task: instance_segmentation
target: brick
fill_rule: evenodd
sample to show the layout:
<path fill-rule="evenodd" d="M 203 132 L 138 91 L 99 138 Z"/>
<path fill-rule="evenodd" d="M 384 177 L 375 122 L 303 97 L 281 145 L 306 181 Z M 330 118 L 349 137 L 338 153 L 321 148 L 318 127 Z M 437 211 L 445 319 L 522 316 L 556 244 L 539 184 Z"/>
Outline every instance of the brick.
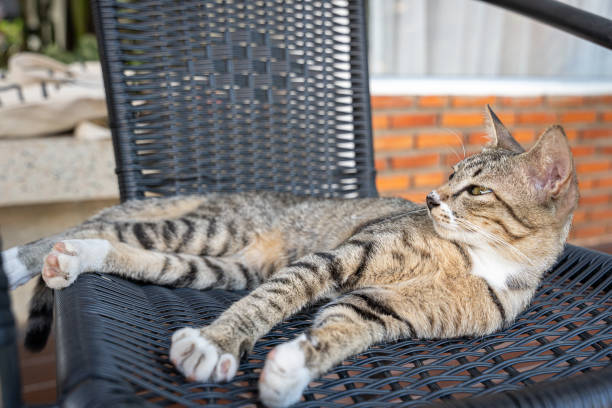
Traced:
<path fill-rule="evenodd" d="M 498 98 L 498 104 L 501 104 L 502 106 L 515 107 L 532 107 L 542 105 L 544 99 L 541 95 L 537 97 L 502 97 Z"/>
<path fill-rule="evenodd" d="M 495 112 L 498 117 L 503 124 L 507 126 L 509 125 L 513 125 L 516 121 L 516 117 L 515 113 L 506 111 L 498 111 L 500 112 Z"/>
<path fill-rule="evenodd" d="M 568 139 L 569 140 L 573 140 L 577 139 L 578 135 L 578 133 L 576 129 L 565 129 L 564 127 L 564 131 Z"/>
<path fill-rule="evenodd" d="M 598 204 L 604 204 L 608 202 L 609 200 L 609 194 L 598 194 L 596 195 L 582 196 L 579 200 L 579 205 Z"/>
<path fill-rule="evenodd" d="M 443 107 L 447 106 L 448 102 L 448 96 L 420 96 L 418 99 L 418 105 L 421 107 L 436 108 Z"/>
<path fill-rule="evenodd" d="M 380 171 L 388 169 L 389 167 L 388 159 L 384 158 L 378 158 L 380 159 L 375 159 L 374 163 L 375 167 L 376 170 Z"/>
<path fill-rule="evenodd" d="M 612 122 L 612 111 L 608 111 L 610 112 L 603 112 L 602 115 L 602 120 L 606 122 Z"/>
<path fill-rule="evenodd" d="M 412 135 L 406 134 L 404 135 L 382 136 L 375 137 L 373 142 L 375 151 L 392 150 L 402 150 L 409 149 L 413 147 L 413 140 Z"/>
<path fill-rule="evenodd" d="M 584 98 L 586 102 L 593 104 L 612 104 L 612 95 L 601 95 L 597 96 L 593 96 L 587 97 Z"/>
<path fill-rule="evenodd" d="M 516 140 L 520 143 L 530 143 L 534 141 L 535 137 L 535 133 L 533 130 L 529 129 L 518 129 L 520 130 L 516 130 L 512 131 L 512 134 L 515 139 Z"/>
<path fill-rule="evenodd" d="M 453 113 L 449 112 L 442 115 L 442 125 L 445 126 L 459 127 L 476 126 L 480 126 L 484 124 L 484 113 Z"/>
<path fill-rule="evenodd" d="M 425 201 L 426 195 L 430 192 L 428 191 L 410 191 L 405 193 L 401 193 L 400 196 L 401 197 L 407 200 L 417 203 L 424 203 Z"/>
<path fill-rule="evenodd" d="M 592 155 L 595 151 L 595 148 L 591 146 L 573 146 L 575 147 L 571 147 L 572 154 L 577 157 Z"/>
<path fill-rule="evenodd" d="M 599 178 L 597 181 L 597 186 L 601 188 L 602 187 L 612 187 L 612 177 L 609 177 L 605 178 Z"/>
<path fill-rule="evenodd" d="M 603 138 L 612 137 L 612 128 L 598 128 L 594 129 L 587 129 L 583 130 L 580 132 L 580 136 L 585 139 L 596 139 Z"/>
<path fill-rule="evenodd" d="M 592 220 L 612 220 L 612 209 L 608 208 L 604 208 L 606 209 L 593 210 L 589 212 L 589 215 Z"/>
<path fill-rule="evenodd" d="M 605 233 L 606 228 L 602 225 L 597 225 L 593 226 L 582 226 L 575 228 L 572 232 L 572 236 L 576 238 L 594 237 Z"/>
<path fill-rule="evenodd" d="M 374 130 L 384 129 L 388 129 L 389 127 L 389 117 L 386 115 L 374 114 L 372 118 L 372 126 Z"/>
<path fill-rule="evenodd" d="M 594 122 L 596 119 L 596 111 L 572 111 L 570 112 L 566 112 L 562 114 L 560 119 L 562 123 L 585 123 Z"/>
<path fill-rule="evenodd" d="M 586 211 L 582 211 L 578 210 L 574 212 L 573 217 L 573 225 L 576 225 L 580 223 L 585 221 L 587 217 L 587 213 Z"/>
<path fill-rule="evenodd" d="M 410 156 L 400 157 L 395 157 L 391 158 L 392 168 L 411 168 L 420 167 L 433 166 L 438 164 L 440 160 L 440 154 L 425 154 L 423 155 Z"/>
<path fill-rule="evenodd" d="M 584 103 L 584 98 L 580 96 L 548 96 L 548 102 L 550 106 L 557 107 L 571 107 L 582 106 Z"/>
<path fill-rule="evenodd" d="M 578 182 L 579 188 L 581 190 L 587 190 L 591 189 L 595 187 L 595 180 L 589 179 L 591 180 L 579 180 L 579 184 Z"/>
<path fill-rule="evenodd" d="M 444 174 L 441 172 L 433 172 L 435 173 L 415 174 L 413 178 L 413 183 L 415 187 L 434 187 L 438 186 L 443 183 L 444 179 Z"/>
<path fill-rule="evenodd" d="M 609 161 L 591 161 L 593 162 L 581 163 L 576 165 L 576 169 L 578 173 L 589 173 L 593 172 L 604 171 L 609 168 Z"/>
<path fill-rule="evenodd" d="M 531 124 L 542 124 L 549 125 L 556 121 L 556 115 L 552 113 L 544 112 L 525 112 L 517 114 L 518 123 Z"/>
<path fill-rule="evenodd" d="M 378 95 L 371 97 L 371 103 L 372 109 L 380 109 L 399 108 L 403 108 L 410 107 L 414 105 L 414 98 L 410 96 L 390 96 Z"/>
<path fill-rule="evenodd" d="M 402 114 L 400 115 L 395 115 L 390 118 L 391 127 L 396 128 L 410 127 L 421 126 L 430 126 L 435 125 L 436 121 L 436 114 Z"/>
<path fill-rule="evenodd" d="M 480 146 L 486 144 L 490 141 L 488 134 L 485 132 L 474 132 L 469 134 L 468 138 L 468 142 L 469 144 L 478 145 Z"/>
<path fill-rule="evenodd" d="M 607 155 L 612 155 L 612 146 L 601 146 L 603 147 L 598 147 L 599 152 L 603 153 Z"/>
<path fill-rule="evenodd" d="M 377 188 L 381 191 L 399 191 L 407 189 L 409 186 L 409 177 L 406 175 L 379 175 L 376 179 Z"/>
<path fill-rule="evenodd" d="M 495 103 L 496 97 L 492 95 L 488 96 L 456 96 L 452 97 L 452 107 L 477 107 L 484 108 L 487 104 L 491 105 Z"/>
<path fill-rule="evenodd" d="M 419 148 L 436 147 L 440 147 L 453 146 L 460 147 L 462 144 L 462 140 L 461 136 L 451 133 L 445 132 L 447 133 L 421 133 L 417 135 L 416 140 L 416 146 Z"/>

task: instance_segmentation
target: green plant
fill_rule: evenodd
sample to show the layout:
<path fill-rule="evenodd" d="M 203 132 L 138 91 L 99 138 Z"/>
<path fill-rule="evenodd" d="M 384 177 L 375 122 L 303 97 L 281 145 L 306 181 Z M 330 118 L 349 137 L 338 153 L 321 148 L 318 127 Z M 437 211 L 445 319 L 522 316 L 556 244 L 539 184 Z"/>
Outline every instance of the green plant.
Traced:
<path fill-rule="evenodd" d="M 65 63 L 69 63 L 83 61 L 97 60 L 99 59 L 96 39 L 94 35 L 90 34 L 83 34 L 79 39 L 74 51 L 68 51 L 60 47 L 54 43 L 47 46 L 42 49 L 42 53 L 53 58 Z"/>
<path fill-rule="evenodd" d="M 23 46 L 23 21 L 20 19 L 15 19 L 11 20 L 0 20 L 0 68 L 6 68 L 9 57 L 15 53 L 19 52 Z"/>

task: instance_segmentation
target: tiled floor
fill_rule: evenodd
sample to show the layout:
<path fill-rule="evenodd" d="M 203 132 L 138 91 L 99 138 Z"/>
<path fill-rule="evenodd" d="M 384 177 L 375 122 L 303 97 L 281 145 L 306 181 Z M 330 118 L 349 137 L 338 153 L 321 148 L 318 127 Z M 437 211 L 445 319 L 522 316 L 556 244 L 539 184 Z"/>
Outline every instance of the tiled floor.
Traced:
<path fill-rule="evenodd" d="M 56 365 L 55 350 L 55 342 L 52 336 L 50 341 L 41 353 L 30 353 L 20 347 L 21 372 L 23 388 L 24 398 L 26 404 L 37 404 L 52 403 L 56 401 L 56 393 L 55 370 Z M 612 243 L 602 245 L 592 248 L 600 251 L 612 254 Z"/>

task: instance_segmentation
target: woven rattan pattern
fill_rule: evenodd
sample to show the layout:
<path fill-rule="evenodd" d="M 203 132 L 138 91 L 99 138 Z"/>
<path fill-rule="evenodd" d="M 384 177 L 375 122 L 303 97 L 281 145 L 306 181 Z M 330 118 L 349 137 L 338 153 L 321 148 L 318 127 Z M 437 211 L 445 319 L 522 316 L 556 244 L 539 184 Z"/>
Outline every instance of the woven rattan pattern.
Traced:
<path fill-rule="evenodd" d="M 363 19 L 360 2 L 343 0 L 223 0 L 207 1 L 193 0 L 169 2 L 149 1 L 103 1 L 95 2 L 104 27 L 101 38 L 111 121 L 114 131 L 117 164 L 122 199 L 156 195 L 170 195 L 209 191 L 238 191 L 257 190 L 290 191 L 297 194 L 350 197 L 375 195 L 371 148 L 371 134 Z"/>
<path fill-rule="evenodd" d="M 609 293 L 612 283 L 612 260 L 570 245 L 555 270 L 547 275 L 532 305 L 506 330 L 481 338 L 429 341 L 407 340 L 376 346 L 348 360 L 325 376 L 312 382 L 299 406 L 332 407 L 348 405 L 380 407 L 382 403 L 399 403 L 408 406 L 450 398 L 454 399 L 514 389 L 609 366 L 612 358 L 612 300 Z M 300 313 L 272 330 L 241 363 L 237 376 L 231 383 L 223 385 L 186 383 L 168 362 L 167 351 L 172 331 L 186 325 L 200 326 L 208 324 L 242 294 L 216 290 L 201 292 L 189 289 L 172 290 L 158 286 L 127 283 L 116 277 L 86 274 L 73 286 L 65 289 L 59 307 L 71 309 L 61 314 L 91 326 L 85 342 L 104 354 L 80 356 L 81 350 L 68 351 L 75 354 L 74 368 L 89 373 L 89 378 L 104 378 L 123 387 L 126 397 L 136 394 L 140 399 L 164 406 L 173 403 L 192 405 L 204 403 L 240 407 L 257 401 L 257 379 L 267 352 L 273 346 L 292 338 L 310 325 L 314 308 Z M 89 320 L 90 313 L 102 317 Z M 122 391 L 115 390 L 114 397 L 120 397 Z M 107 304 L 114 305 L 110 313 Z"/>

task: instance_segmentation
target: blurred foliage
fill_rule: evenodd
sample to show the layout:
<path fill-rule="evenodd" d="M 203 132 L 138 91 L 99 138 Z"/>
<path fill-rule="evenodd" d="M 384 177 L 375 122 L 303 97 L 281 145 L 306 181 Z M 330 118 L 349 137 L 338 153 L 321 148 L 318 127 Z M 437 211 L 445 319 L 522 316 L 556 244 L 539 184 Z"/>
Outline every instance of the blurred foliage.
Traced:
<path fill-rule="evenodd" d="M 99 60 L 96 37 L 92 34 L 84 34 L 79 37 L 76 47 L 72 51 L 68 51 L 60 47 L 55 43 L 43 47 L 42 53 L 57 60 L 65 63 L 69 63 L 81 61 Z"/>
<path fill-rule="evenodd" d="M 24 27 L 22 19 L 15 19 L 13 20 L 0 20 L 0 68 L 6 67 L 8 59 L 11 55 L 22 50 L 24 42 L 24 35 L 23 37 Z"/>
<path fill-rule="evenodd" d="M 21 18 L 9 20 L 0 20 L 0 68 L 5 69 L 10 56 L 21 51 L 30 51 L 39 52 L 65 63 L 94 60 L 99 60 L 96 38 L 93 33 L 93 25 L 91 21 L 89 0 L 63 0 L 61 10 L 64 16 L 58 20 L 63 22 L 62 24 L 55 20 L 51 14 L 51 0 L 21 0 Z M 58 32 L 65 32 L 65 41 L 59 43 L 55 37 Z"/>

